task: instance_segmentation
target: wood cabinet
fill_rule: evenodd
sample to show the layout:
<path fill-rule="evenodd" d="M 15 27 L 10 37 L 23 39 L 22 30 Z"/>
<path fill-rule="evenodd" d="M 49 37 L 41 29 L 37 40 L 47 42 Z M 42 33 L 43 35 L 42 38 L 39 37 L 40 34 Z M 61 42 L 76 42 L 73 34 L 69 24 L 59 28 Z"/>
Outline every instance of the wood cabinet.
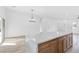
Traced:
<path fill-rule="evenodd" d="M 74 46 L 73 45 L 73 34 L 71 32 L 70 37 L 70 47 Z"/>
<path fill-rule="evenodd" d="M 51 51 L 50 46 L 50 42 L 46 42 L 38 45 L 38 52 L 41 53 L 39 52 L 44 53 L 47 52 L 45 53 L 50 53 L 51 52 L 50 49 Z"/>
<path fill-rule="evenodd" d="M 73 42 L 72 34 L 68 34 L 68 35 L 63 36 L 60 38 L 59 39 L 59 50 L 60 54 L 62 52 L 66 52 L 71 46 L 72 48 Z"/>
<path fill-rule="evenodd" d="M 58 44 L 58 50 L 59 52 L 63 52 L 63 42 L 64 38 L 62 37 L 61 36 L 58 40 L 59 44 L 58 42 L 59 46 Z"/>
<path fill-rule="evenodd" d="M 63 52 L 65 52 L 67 49 L 67 42 L 68 38 L 66 37 L 64 37 L 62 44 L 63 48 Z"/>
<path fill-rule="evenodd" d="M 65 35 L 51 40 L 43 43 L 40 43 L 38 46 L 38 52 L 41 53 L 62 53 L 66 51 L 71 47 L 72 47 L 73 43 L 72 32 L 71 34 Z"/>
<path fill-rule="evenodd" d="M 67 37 L 67 48 L 70 48 L 70 35 L 65 36 Z"/>
<path fill-rule="evenodd" d="M 58 45 L 57 40 L 50 40 L 52 41 L 45 42 L 41 44 L 38 45 L 38 52 L 41 53 L 53 53 L 51 52 L 55 53 L 58 52 L 58 48 L 57 47 Z"/>
<path fill-rule="evenodd" d="M 50 42 L 51 53 L 57 53 L 58 51 L 58 40 L 54 40 Z"/>
<path fill-rule="evenodd" d="M 60 38 L 59 39 L 59 50 L 60 54 L 61 52 L 65 52 L 66 51 L 68 46 L 69 46 L 69 39 L 67 35 L 64 36 Z M 60 46 L 61 46 L 61 47 L 60 48 Z"/>

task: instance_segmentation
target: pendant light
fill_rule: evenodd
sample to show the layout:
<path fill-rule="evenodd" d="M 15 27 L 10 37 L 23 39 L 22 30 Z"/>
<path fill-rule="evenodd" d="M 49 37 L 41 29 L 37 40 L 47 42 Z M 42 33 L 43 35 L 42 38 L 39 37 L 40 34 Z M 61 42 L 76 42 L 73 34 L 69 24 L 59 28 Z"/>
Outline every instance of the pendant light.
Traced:
<path fill-rule="evenodd" d="M 34 13 L 34 9 L 31 9 L 31 16 L 29 20 L 29 22 L 36 22 L 37 21 L 34 16 L 35 16 Z"/>
<path fill-rule="evenodd" d="M 34 9 L 31 9 L 31 16 L 29 20 L 27 21 L 31 23 L 38 22 L 40 23 L 40 32 L 42 32 L 42 18 L 39 16 L 34 14 Z"/>

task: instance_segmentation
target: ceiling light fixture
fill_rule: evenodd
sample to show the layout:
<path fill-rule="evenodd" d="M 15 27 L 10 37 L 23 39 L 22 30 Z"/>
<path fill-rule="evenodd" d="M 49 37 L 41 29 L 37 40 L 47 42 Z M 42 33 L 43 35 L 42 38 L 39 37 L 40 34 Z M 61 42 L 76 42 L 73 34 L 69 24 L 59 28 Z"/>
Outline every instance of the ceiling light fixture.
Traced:
<path fill-rule="evenodd" d="M 29 20 L 28 19 L 28 24 L 29 22 L 32 23 L 39 22 L 40 24 L 40 32 L 42 32 L 42 23 L 41 25 L 42 21 L 42 17 L 39 16 L 34 14 L 34 9 L 31 9 L 31 16 Z"/>
<path fill-rule="evenodd" d="M 29 22 L 36 22 L 37 20 L 35 17 L 34 13 L 34 9 L 31 9 L 31 19 L 30 17 Z"/>

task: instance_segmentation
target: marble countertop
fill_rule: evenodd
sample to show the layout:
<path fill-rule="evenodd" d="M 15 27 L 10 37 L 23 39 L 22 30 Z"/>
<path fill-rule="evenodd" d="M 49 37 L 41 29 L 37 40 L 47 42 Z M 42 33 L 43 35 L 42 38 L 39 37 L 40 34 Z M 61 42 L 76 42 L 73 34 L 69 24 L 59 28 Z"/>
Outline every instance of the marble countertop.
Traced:
<path fill-rule="evenodd" d="M 52 32 L 49 32 L 45 33 L 40 33 L 35 37 L 36 39 L 37 44 L 38 44 L 48 41 L 52 39 L 53 40 L 55 38 L 66 35 L 71 33 L 73 32 L 64 33 L 60 33 Z"/>

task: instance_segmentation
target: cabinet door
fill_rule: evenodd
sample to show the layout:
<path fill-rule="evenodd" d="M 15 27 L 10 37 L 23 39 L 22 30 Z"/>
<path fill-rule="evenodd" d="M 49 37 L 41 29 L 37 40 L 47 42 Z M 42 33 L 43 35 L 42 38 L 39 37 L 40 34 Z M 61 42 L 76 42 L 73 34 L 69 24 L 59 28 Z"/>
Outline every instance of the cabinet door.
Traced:
<path fill-rule="evenodd" d="M 58 46 L 59 53 L 62 53 L 63 51 L 63 39 L 65 38 L 62 37 L 60 38 L 59 39 L 59 48 Z"/>
<path fill-rule="evenodd" d="M 67 49 L 67 37 L 64 37 L 63 42 L 63 51 L 65 52 Z"/>
<path fill-rule="evenodd" d="M 57 53 L 58 51 L 58 40 L 57 39 L 50 42 L 51 46 L 50 44 L 51 48 L 51 52 L 53 53 Z"/>
<path fill-rule="evenodd" d="M 67 38 L 68 37 L 64 36 L 60 38 L 59 39 L 59 52 L 61 52 L 61 53 L 66 51 L 67 49 Z"/>
<path fill-rule="evenodd" d="M 67 48 L 70 48 L 72 46 L 73 40 L 72 35 L 70 33 L 67 37 Z"/>
<path fill-rule="evenodd" d="M 70 48 L 70 35 L 71 34 L 67 35 L 67 48 Z"/>
<path fill-rule="evenodd" d="M 70 34 L 70 48 L 73 44 L 73 34 Z"/>

